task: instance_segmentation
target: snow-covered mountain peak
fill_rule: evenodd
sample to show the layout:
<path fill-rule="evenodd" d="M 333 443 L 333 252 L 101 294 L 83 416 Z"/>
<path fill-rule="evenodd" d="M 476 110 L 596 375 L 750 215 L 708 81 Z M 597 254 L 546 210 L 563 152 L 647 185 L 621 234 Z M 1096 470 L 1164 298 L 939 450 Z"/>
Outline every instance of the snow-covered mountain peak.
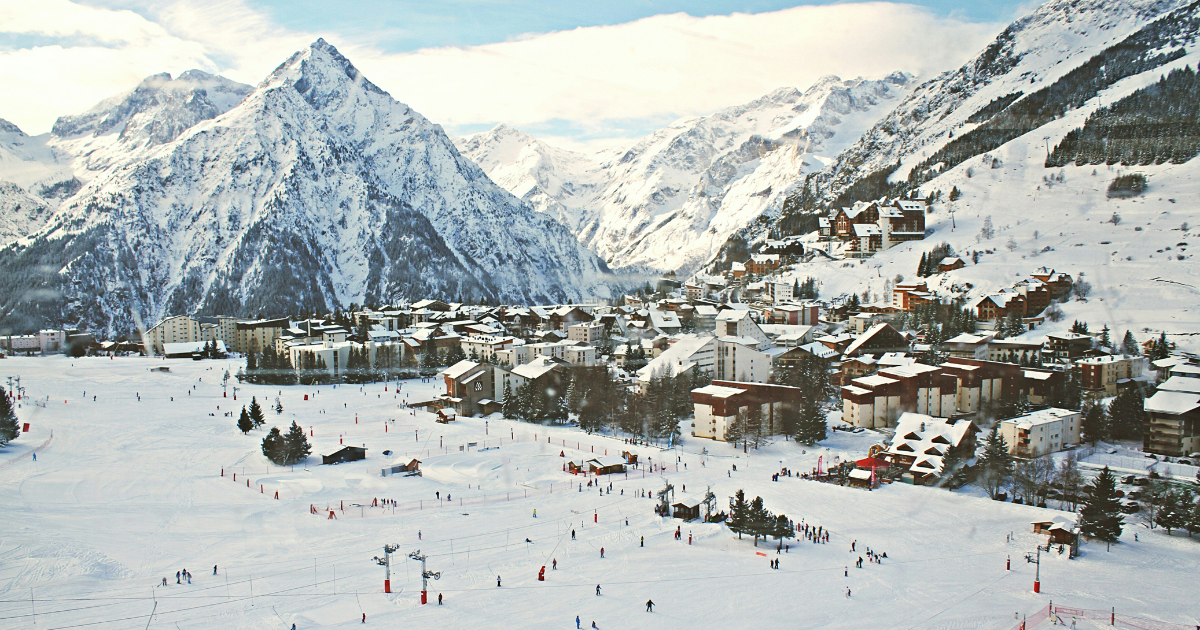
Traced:
<path fill-rule="evenodd" d="M 168 143 L 196 122 L 212 118 L 232 108 L 253 89 L 249 86 L 198 70 L 190 70 L 173 79 L 169 73 L 156 74 L 146 78 L 134 89 L 107 99 L 80 115 L 60 117 L 53 126 L 52 134 L 59 138 L 90 136 L 95 137 L 116 133 L 125 140 L 140 140 L 153 145 Z"/>
<path fill-rule="evenodd" d="M 366 92 L 375 95 L 386 95 L 385 91 L 366 79 L 356 67 L 332 45 L 321 38 L 305 49 L 297 52 L 277 68 L 259 85 L 259 89 L 287 85 L 299 92 L 310 105 L 317 109 L 343 106 L 350 97 Z"/>
<path fill-rule="evenodd" d="M 47 282 L 57 287 L 59 315 L 113 330 L 128 330 L 136 316 L 152 321 L 164 315 L 196 311 L 250 315 L 331 309 L 351 302 L 380 304 L 429 297 L 529 303 L 574 301 L 609 294 L 611 275 L 602 261 L 582 247 L 562 224 L 532 210 L 486 177 L 477 165 L 461 155 L 444 131 L 370 82 L 332 46 L 320 40 L 290 57 L 230 110 L 203 117 L 160 145 L 131 147 L 126 141 L 88 147 L 85 142 L 129 136 L 131 127 L 180 120 L 173 84 L 206 78 L 154 76 L 130 93 L 103 103 L 74 125 L 60 125 L 75 134 L 59 143 L 89 150 L 80 161 L 98 167 L 97 155 L 107 152 L 108 160 L 78 194 L 66 201 L 36 241 L 0 252 L 0 270 L 20 268 L 25 255 L 62 266 Z M 11 303 L 11 318 L 41 318 L 22 303 Z M 126 120 L 122 133 L 112 132 L 111 117 Z"/>
<path fill-rule="evenodd" d="M 880 80 L 823 77 L 805 90 L 785 86 L 746 103 L 728 107 L 708 115 L 682 119 L 643 138 L 628 149 L 587 156 L 550 147 L 523 132 L 503 125 L 459 142 L 461 150 L 483 168 L 492 179 L 536 208 L 566 222 L 582 242 L 617 267 L 642 265 L 687 272 L 708 259 L 730 234 L 763 213 L 777 209 L 786 190 L 805 170 L 821 168 L 876 121 L 890 104 L 904 97 L 914 77 L 895 72 Z"/>
<path fill-rule="evenodd" d="M 0 118 L 0 133 L 9 134 L 16 134 L 25 135 L 23 131 L 16 125 L 4 119 Z"/>

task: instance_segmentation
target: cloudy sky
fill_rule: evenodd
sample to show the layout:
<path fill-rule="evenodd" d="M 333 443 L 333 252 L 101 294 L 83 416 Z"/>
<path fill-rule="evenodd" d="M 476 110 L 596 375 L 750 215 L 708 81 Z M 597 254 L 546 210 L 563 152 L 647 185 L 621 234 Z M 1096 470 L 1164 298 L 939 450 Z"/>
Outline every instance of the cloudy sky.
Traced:
<path fill-rule="evenodd" d="M 102 99 L 128 89 L 149 74 L 198 68 L 254 85 L 289 55 L 321 36 L 336 46 L 377 84 L 455 134 L 473 133 L 506 122 L 567 148 L 592 149 L 621 144 L 681 117 L 703 114 L 753 99 L 781 86 L 805 87 L 823 75 L 877 78 L 900 69 L 926 78 L 968 60 L 1010 21 L 1038 3 L 1012 0 L 918 0 L 912 3 L 757 0 L 608 0 L 601 2 L 462 0 L 371 0 L 332 2 L 325 0 L 0 0 L 0 115 L 31 134 L 46 133 L 57 116 L 83 111 Z"/>

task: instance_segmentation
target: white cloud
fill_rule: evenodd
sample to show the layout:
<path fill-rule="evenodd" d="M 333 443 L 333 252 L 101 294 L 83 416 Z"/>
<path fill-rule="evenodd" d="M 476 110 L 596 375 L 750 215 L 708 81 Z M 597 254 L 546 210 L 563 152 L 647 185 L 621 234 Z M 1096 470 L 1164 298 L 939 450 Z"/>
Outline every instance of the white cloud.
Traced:
<path fill-rule="evenodd" d="M 645 119 L 702 114 L 753 99 L 783 85 L 805 88 L 823 75 L 879 77 L 899 69 L 925 77 L 961 64 L 985 45 L 1002 25 L 969 23 L 938 17 L 916 6 L 887 3 L 865 3 L 799 7 L 771 13 L 694 18 L 685 14 L 660 15 L 620 25 L 584 28 L 535 36 L 523 40 L 468 48 L 440 48 L 357 60 L 366 74 L 396 97 L 450 128 L 488 122 L 504 122 L 517 126 L 564 118 L 584 127 L 602 127 L 609 119 Z"/>
<path fill-rule="evenodd" d="M 624 24 L 531 35 L 514 41 L 472 47 L 427 49 L 401 54 L 384 53 L 363 32 L 344 42 L 336 32 L 322 34 L 360 67 L 371 80 L 449 130 L 458 132 L 500 122 L 544 129 L 578 147 L 612 144 L 611 137 L 633 134 L 639 123 L 700 114 L 756 98 L 780 86 L 805 87 L 824 75 L 878 77 L 899 69 L 924 76 L 958 65 L 984 46 L 1002 25 L 970 23 L 936 16 L 916 6 L 880 2 L 800 7 L 764 14 L 698 17 L 682 14 L 660 15 Z M 176 73 L 195 67 L 254 84 L 292 53 L 318 36 L 284 29 L 238 0 L 147 5 L 141 14 L 85 7 L 65 0 L 0 0 L 0 32 L 61 38 L 53 44 L 0 52 L 0 114 L 33 133 L 47 130 L 56 116 L 84 110 L 105 96 L 133 87 L 142 77 L 161 71 Z"/>

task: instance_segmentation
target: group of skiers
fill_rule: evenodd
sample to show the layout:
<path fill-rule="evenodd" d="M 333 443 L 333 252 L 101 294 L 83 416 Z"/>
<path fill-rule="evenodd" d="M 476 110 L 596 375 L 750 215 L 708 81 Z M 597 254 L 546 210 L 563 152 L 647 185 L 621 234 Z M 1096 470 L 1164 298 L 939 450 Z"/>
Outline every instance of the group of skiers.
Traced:
<path fill-rule="evenodd" d="M 824 530 L 823 526 L 812 526 L 803 522 L 796 528 L 798 533 L 802 533 L 805 538 L 815 544 L 825 544 L 829 542 L 829 530 Z"/>
<path fill-rule="evenodd" d="M 192 575 L 185 567 L 176 573 L 176 584 L 183 584 L 186 579 L 186 584 L 190 585 L 191 583 Z M 160 586 L 168 586 L 168 578 L 163 576 Z M 216 575 L 217 568 L 214 564 L 214 575 Z"/>

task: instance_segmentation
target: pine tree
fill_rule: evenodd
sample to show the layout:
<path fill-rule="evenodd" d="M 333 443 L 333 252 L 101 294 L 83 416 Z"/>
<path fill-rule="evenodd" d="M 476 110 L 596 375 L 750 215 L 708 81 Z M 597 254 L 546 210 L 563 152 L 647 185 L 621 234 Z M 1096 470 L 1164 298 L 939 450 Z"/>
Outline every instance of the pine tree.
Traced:
<path fill-rule="evenodd" d="M 3 388 L 0 388 L 0 448 L 6 445 L 20 436 L 20 426 L 8 394 Z"/>
<path fill-rule="evenodd" d="M 966 481 L 966 461 L 972 454 L 968 446 L 967 440 L 960 440 L 959 444 L 950 447 L 942 458 L 942 466 L 939 484 L 950 490 L 962 486 Z"/>
<path fill-rule="evenodd" d="M 1107 348 L 1112 348 L 1112 342 L 1109 329 L 1105 323 L 1097 342 L 1100 347 Z"/>
<path fill-rule="evenodd" d="M 294 464 L 304 460 L 311 452 L 311 448 L 307 440 L 307 436 L 302 429 L 294 420 L 286 436 L 284 438 L 284 442 L 286 455 L 284 463 L 288 465 Z"/>
<path fill-rule="evenodd" d="M 782 548 L 782 541 L 787 538 L 794 538 L 796 533 L 789 519 L 783 513 L 775 516 L 771 534 L 772 536 L 776 537 L 779 542 L 779 548 Z"/>
<path fill-rule="evenodd" d="M 1170 357 L 1170 348 L 1164 332 L 1161 332 L 1159 340 L 1155 343 L 1151 357 L 1149 358 L 1153 361 Z"/>
<path fill-rule="evenodd" d="M 254 428 L 260 428 L 265 422 L 265 418 L 264 413 L 261 407 L 257 402 L 256 397 L 252 397 L 252 401 L 249 408 L 249 415 L 252 421 Z"/>
<path fill-rule="evenodd" d="M 246 434 L 254 428 L 254 424 L 245 406 L 244 405 L 237 423 L 237 428 Z"/>
<path fill-rule="evenodd" d="M 1140 347 L 1137 342 L 1131 331 L 1127 330 L 1124 336 L 1121 349 L 1123 354 L 1131 356 L 1137 356 L 1141 354 Z"/>
<path fill-rule="evenodd" d="M 750 505 L 746 502 L 743 490 L 739 489 L 730 500 L 730 510 L 726 523 L 732 531 L 738 534 L 740 540 L 743 533 L 749 533 L 748 524 Z"/>
<path fill-rule="evenodd" d="M 948 196 L 948 201 L 956 201 L 961 197 L 961 193 L 957 187 L 953 186 Z"/>
<path fill-rule="evenodd" d="M 1189 533 L 1189 537 L 1196 533 L 1200 533 L 1200 503 L 1193 502 L 1190 506 L 1188 520 L 1186 527 Z M 1200 477 L 1200 473 L 1198 473 L 1198 477 Z"/>
<path fill-rule="evenodd" d="M 422 355 L 420 366 L 421 368 L 429 370 L 435 370 L 439 365 L 438 356 L 436 350 L 428 347 Z"/>
<path fill-rule="evenodd" d="M 1081 511 L 1081 531 L 1086 535 L 1109 543 L 1118 542 L 1122 530 L 1123 518 L 1120 508 L 1120 502 L 1116 495 L 1116 482 L 1107 465 L 1087 487 L 1087 496 Z"/>
<path fill-rule="evenodd" d="M 1139 388 L 1134 385 L 1121 390 L 1109 406 L 1107 412 L 1111 421 L 1110 432 L 1115 439 L 1139 439 L 1142 435 L 1143 425 L 1145 421 L 1144 398 Z"/>
<path fill-rule="evenodd" d="M 774 517 L 765 507 L 762 498 L 757 496 L 750 503 L 747 513 L 747 529 L 754 539 L 754 546 L 757 547 L 757 539 L 760 537 L 766 538 L 772 531 L 774 526 Z"/>
<path fill-rule="evenodd" d="M 510 382 L 506 379 L 504 386 L 504 397 L 502 403 L 502 414 L 505 418 L 516 419 L 518 414 L 517 405 L 517 400 L 513 393 Z"/>
<path fill-rule="evenodd" d="M 927 257 L 925 253 L 922 253 L 918 266 L 917 273 L 918 277 L 927 277 Z"/>
<path fill-rule="evenodd" d="M 806 395 L 801 402 L 798 421 L 799 429 L 796 440 L 807 445 L 813 445 L 827 437 L 827 423 L 825 415 L 820 406 L 812 397 Z"/>
<path fill-rule="evenodd" d="M 285 441 L 278 427 L 273 427 L 263 439 L 262 444 L 262 453 L 273 463 L 277 465 L 283 465 L 286 460 L 286 446 Z"/>
<path fill-rule="evenodd" d="M 1105 410 L 1100 404 L 1093 404 L 1086 410 L 1081 427 L 1084 439 L 1095 446 L 1097 442 L 1106 440 L 1110 437 Z"/>
<path fill-rule="evenodd" d="M 1086 322 L 1082 322 L 1078 320 L 1074 320 L 1070 330 L 1071 333 L 1088 335 L 1088 325 Z"/>
<path fill-rule="evenodd" d="M 991 498 L 995 499 L 1006 484 L 1012 472 L 1013 466 L 1013 459 L 1005 439 L 999 432 L 998 422 L 992 429 L 985 441 L 983 453 L 980 457 L 979 462 L 983 472 L 983 483 Z"/>
<path fill-rule="evenodd" d="M 1171 536 L 1172 530 L 1186 527 L 1191 513 L 1193 497 L 1187 490 L 1172 491 L 1167 492 L 1157 516 L 1158 525 L 1167 529 L 1167 533 Z"/>
<path fill-rule="evenodd" d="M 258 383 L 260 377 L 258 373 L 258 359 L 253 349 L 246 353 L 246 364 L 245 373 L 247 382 L 254 383 Z"/>

